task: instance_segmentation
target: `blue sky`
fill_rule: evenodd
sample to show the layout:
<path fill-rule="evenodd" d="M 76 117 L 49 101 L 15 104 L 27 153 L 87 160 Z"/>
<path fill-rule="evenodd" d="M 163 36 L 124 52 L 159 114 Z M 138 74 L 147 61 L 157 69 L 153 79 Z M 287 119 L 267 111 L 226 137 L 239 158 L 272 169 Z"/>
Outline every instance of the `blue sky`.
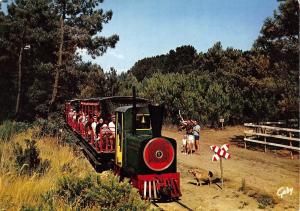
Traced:
<path fill-rule="evenodd" d="M 84 53 L 82 55 L 84 60 L 99 64 L 105 70 L 109 70 L 110 66 L 116 68 L 119 73 L 129 69 L 139 60 L 143 58 L 168 53 L 170 50 L 183 45 L 191 45 L 195 47 L 198 52 L 205 52 L 218 41 L 221 41 L 223 48 L 230 47 L 245 50 L 249 50 L 257 37 L 265 19 L 273 15 L 273 11 L 277 8 L 279 3 L 275 0 L 105 0 L 101 7 L 105 10 L 111 9 L 113 13 L 112 19 L 109 23 L 104 25 L 104 29 L 100 34 L 106 36 L 114 34 L 118 34 L 120 39 L 115 48 L 109 50 L 104 56 L 93 59 Z M 5 2 L 2 9 L 6 9 Z"/>
<path fill-rule="evenodd" d="M 277 8 L 279 3 L 275 0 L 105 0 L 101 7 L 106 10 L 110 8 L 113 12 L 113 17 L 111 21 L 105 25 L 101 35 L 119 34 L 120 40 L 117 44 L 115 49 L 110 49 L 105 55 L 94 60 L 83 54 L 84 60 L 89 60 L 100 65 L 106 70 L 112 67 L 116 68 L 119 72 L 129 70 L 139 59 L 167 53 L 170 50 L 183 45 L 191 45 L 195 47 L 198 52 L 206 52 L 208 48 L 212 47 L 215 42 L 221 41 L 223 48 L 232 47 L 244 50 L 249 50 L 257 37 L 266 17 L 273 15 L 273 11 Z"/>

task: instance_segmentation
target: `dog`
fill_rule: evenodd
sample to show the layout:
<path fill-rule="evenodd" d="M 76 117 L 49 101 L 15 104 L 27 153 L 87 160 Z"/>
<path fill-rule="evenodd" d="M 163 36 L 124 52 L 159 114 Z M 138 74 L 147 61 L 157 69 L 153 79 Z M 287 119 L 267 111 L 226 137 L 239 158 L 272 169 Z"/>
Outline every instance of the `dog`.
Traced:
<path fill-rule="evenodd" d="M 208 178 L 209 182 L 209 186 L 211 185 L 213 174 L 211 171 L 207 171 L 198 169 L 191 169 L 187 171 L 189 172 L 187 173 L 190 173 L 194 178 L 197 182 L 197 186 L 201 186 L 202 185 L 200 181 L 204 181 L 205 179 L 205 182 Z"/>

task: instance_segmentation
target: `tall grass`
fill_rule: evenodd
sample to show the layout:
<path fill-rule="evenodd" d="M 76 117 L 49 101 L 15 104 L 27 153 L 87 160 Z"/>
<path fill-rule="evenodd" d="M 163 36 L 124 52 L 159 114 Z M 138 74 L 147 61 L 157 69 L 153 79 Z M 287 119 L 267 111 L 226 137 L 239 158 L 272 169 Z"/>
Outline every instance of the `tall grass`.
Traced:
<path fill-rule="evenodd" d="M 101 174 L 99 178 L 92 167 L 84 156 L 78 151 L 74 151 L 74 147 L 67 145 L 62 145 L 60 140 L 54 137 L 44 136 L 40 139 L 36 139 L 36 146 L 41 160 L 48 160 L 51 164 L 49 168 L 44 174 L 40 175 L 38 171 L 34 171 L 29 174 L 21 174 L 16 165 L 16 158 L 14 152 L 14 146 L 18 143 L 21 147 L 26 148 L 26 139 L 31 139 L 36 132 L 36 128 L 10 136 L 9 142 L 5 141 L 0 142 L 0 210 L 59 210 L 92 209 L 99 210 L 101 206 L 106 206 L 105 203 L 100 204 L 96 202 L 100 199 L 105 202 L 106 193 L 110 201 L 106 208 L 114 208 L 121 209 L 122 206 L 127 206 L 123 210 L 133 210 L 141 209 L 145 210 L 149 205 L 140 199 L 138 195 L 127 182 L 118 184 L 117 179 L 111 173 Z M 90 181 L 89 185 L 81 192 L 75 188 L 73 193 L 79 193 L 74 195 L 76 203 L 68 199 L 68 194 L 72 185 L 80 188 L 83 181 L 84 185 L 86 181 Z M 91 198 L 81 202 L 86 195 L 86 193 L 90 193 Z M 116 193 L 113 199 L 109 193 Z M 101 190 L 105 187 L 109 189 Z M 104 181 L 99 183 L 100 179 Z"/>
<path fill-rule="evenodd" d="M 66 174 L 76 174 L 80 175 L 94 172 L 93 170 L 83 157 L 75 157 L 72 148 L 65 146 L 63 147 L 57 144 L 57 140 L 50 138 L 45 138 L 38 141 L 37 146 L 40 151 L 40 156 L 43 160 L 47 159 L 52 163 L 50 168 L 41 178 L 37 174 L 27 175 L 20 175 L 15 166 L 15 159 L 13 156 L 13 144 L 18 142 L 21 146 L 25 146 L 25 139 L 29 139 L 31 135 L 30 132 L 17 135 L 15 137 L 10 143 L 0 143 L 0 209 L 6 209 L 19 210 L 25 204 L 36 206 L 43 202 L 40 196 L 50 190 L 55 188 L 58 178 Z M 10 207 L 7 207 L 6 202 L 10 202 Z M 69 166 L 66 171 L 65 166 Z"/>

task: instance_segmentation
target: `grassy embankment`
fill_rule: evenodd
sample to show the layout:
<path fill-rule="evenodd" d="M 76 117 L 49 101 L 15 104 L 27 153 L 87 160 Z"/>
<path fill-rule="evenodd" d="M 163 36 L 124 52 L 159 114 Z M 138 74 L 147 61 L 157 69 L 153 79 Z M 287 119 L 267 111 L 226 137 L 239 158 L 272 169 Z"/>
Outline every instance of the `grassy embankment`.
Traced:
<path fill-rule="evenodd" d="M 93 169 L 81 152 L 68 145 L 62 144 L 60 140 L 54 137 L 41 137 L 36 139 L 36 146 L 41 165 L 46 159 L 48 164 L 41 172 L 40 168 L 35 166 L 31 171 L 25 171 L 28 166 L 25 159 L 24 164 L 20 165 L 16 159 L 16 149 L 17 143 L 22 147 L 24 155 L 26 148 L 26 139 L 31 139 L 38 128 L 31 128 L 19 133 L 11 134 L 10 137 L 1 138 L 1 131 L 3 125 L 0 128 L 0 210 L 20 210 L 24 209 L 35 210 L 39 209 L 46 210 L 52 209 L 56 210 L 91 209 L 107 208 L 113 210 L 123 208 L 127 210 L 140 209 L 145 209 L 149 205 L 140 199 L 135 189 L 132 188 L 127 181 L 119 183 L 117 178 L 110 172 L 106 172 L 99 175 Z M 34 153 L 30 151 L 28 160 L 33 160 Z"/>

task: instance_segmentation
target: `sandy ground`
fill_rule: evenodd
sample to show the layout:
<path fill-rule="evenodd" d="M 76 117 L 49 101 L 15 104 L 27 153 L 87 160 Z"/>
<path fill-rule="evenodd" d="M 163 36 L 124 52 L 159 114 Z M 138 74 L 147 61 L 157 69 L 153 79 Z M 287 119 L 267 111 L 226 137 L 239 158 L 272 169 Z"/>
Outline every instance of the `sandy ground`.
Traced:
<path fill-rule="evenodd" d="M 205 129 L 201 131 L 201 140 L 200 151 L 191 155 L 186 155 L 181 153 L 181 143 L 182 133 L 172 130 L 164 130 L 162 135 L 172 137 L 178 141 L 178 170 L 181 174 L 181 189 L 182 193 L 181 202 L 193 210 L 260 210 L 264 207 L 265 210 L 299 210 L 299 156 L 295 156 L 293 160 L 289 156 L 289 152 L 285 151 L 270 151 L 266 153 L 263 152 L 263 147 L 253 147 L 249 149 L 244 149 L 242 140 L 244 127 L 231 127 L 224 130 L 215 130 Z M 219 161 L 215 162 L 211 161 L 213 153 L 210 149 L 210 145 L 216 145 L 220 146 L 226 143 L 231 143 L 229 150 L 232 159 L 227 160 L 223 160 L 224 176 L 224 188 L 221 190 L 221 182 L 216 182 L 210 186 L 206 184 L 197 187 L 195 181 L 187 171 L 191 168 L 195 168 L 209 170 L 214 173 L 214 180 L 217 181 L 220 177 L 220 166 Z M 282 200 L 277 194 L 279 187 L 286 187 L 293 188 L 292 194 L 283 195 Z M 177 206 L 173 203 L 159 204 L 159 206 L 166 210 L 186 210 L 181 207 Z M 245 182 L 244 191 L 239 190 L 242 186 L 243 178 Z"/>

